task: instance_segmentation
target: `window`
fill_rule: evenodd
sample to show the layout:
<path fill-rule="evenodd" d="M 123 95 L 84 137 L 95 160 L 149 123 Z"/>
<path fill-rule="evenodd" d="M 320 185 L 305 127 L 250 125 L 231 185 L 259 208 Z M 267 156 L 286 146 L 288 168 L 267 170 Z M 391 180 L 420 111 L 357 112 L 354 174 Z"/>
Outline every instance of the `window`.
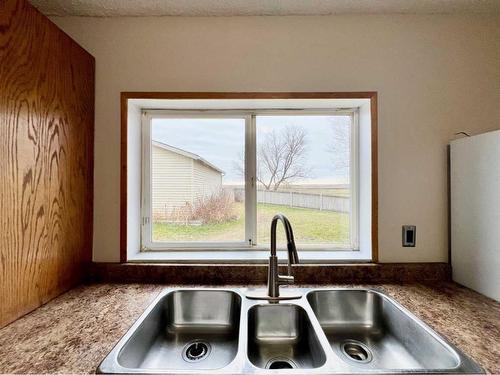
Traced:
<path fill-rule="evenodd" d="M 145 249 L 155 249 L 169 247 L 180 248 L 229 246 L 234 247 L 244 247 L 249 236 L 246 215 L 246 182 L 244 174 L 237 173 L 234 169 L 235 157 L 245 158 L 247 123 L 247 117 L 238 115 L 199 115 L 195 114 L 177 115 L 153 115 L 146 116 L 143 128 L 143 214 L 144 219 L 142 240 Z"/>
<path fill-rule="evenodd" d="M 289 218 L 293 226 L 296 242 L 300 250 L 355 250 L 359 249 L 358 202 L 358 116 L 356 110 L 233 110 L 173 111 L 147 110 L 143 112 L 142 131 L 142 217 L 141 250 L 177 250 L 208 249 L 257 250 L 269 248 L 270 222 L 275 213 L 281 212 Z M 278 247 L 284 247 L 284 234 L 279 230 Z"/>
<path fill-rule="evenodd" d="M 256 170 L 257 188 L 257 244 L 268 244 L 270 240 L 269 224 L 275 213 L 279 211 L 286 215 L 293 224 L 295 239 L 301 248 L 340 249 L 357 249 L 357 216 L 355 206 L 357 198 L 353 166 L 355 145 L 353 143 L 354 113 L 324 115 L 285 115 L 281 114 L 256 116 L 256 148 L 257 166 Z M 280 231 L 278 235 L 278 242 L 285 245 L 284 231 Z"/>

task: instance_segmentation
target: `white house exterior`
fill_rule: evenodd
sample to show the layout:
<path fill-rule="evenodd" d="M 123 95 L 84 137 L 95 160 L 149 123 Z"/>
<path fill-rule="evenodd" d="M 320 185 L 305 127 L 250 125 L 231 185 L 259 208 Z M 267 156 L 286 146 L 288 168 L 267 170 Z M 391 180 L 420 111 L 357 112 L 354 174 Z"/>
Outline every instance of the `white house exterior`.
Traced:
<path fill-rule="evenodd" d="M 222 187 L 222 177 L 224 172 L 198 155 L 163 143 L 152 141 L 152 177 L 152 212 L 154 217 L 164 217 L 171 213 L 173 209 L 179 208 L 189 204 L 193 204 L 199 199 L 219 191 Z"/>

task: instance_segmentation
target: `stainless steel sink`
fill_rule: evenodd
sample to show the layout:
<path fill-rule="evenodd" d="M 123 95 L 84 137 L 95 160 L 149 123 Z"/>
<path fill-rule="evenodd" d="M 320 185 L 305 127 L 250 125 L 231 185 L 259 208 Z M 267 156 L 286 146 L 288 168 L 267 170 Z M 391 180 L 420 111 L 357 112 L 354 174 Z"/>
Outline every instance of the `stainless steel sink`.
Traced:
<path fill-rule="evenodd" d="M 356 364 L 359 368 L 389 370 L 443 370 L 457 368 L 460 364 L 460 358 L 454 350 L 435 334 L 420 324 L 415 318 L 410 316 L 386 297 L 380 293 L 368 290 L 332 290 L 330 291 L 315 291 L 308 294 L 307 298 L 334 352 L 342 359 Z"/>
<path fill-rule="evenodd" d="M 298 299 L 276 303 L 246 298 L 247 294 L 265 294 L 266 290 L 259 291 L 244 289 L 168 289 L 161 293 L 111 351 L 96 370 L 100 373 L 134 374 L 345 374 L 484 373 L 480 367 L 397 303 L 379 291 L 368 289 L 314 289 L 288 288 L 292 294 L 302 296 Z"/>
<path fill-rule="evenodd" d="M 326 360 L 324 352 L 305 311 L 302 307 L 291 304 L 275 304 L 273 305 L 258 305 L 251 308 L 248 315 L 248 358 L 256 367 L 270 369 L 303 368 L 313 368 L 320 367 Z"/>
<path fill-rule="evenodd" d="M 217 369 L 227 366 L 236 356 L 238 345 L 239 323 L 241 307 L 241 297 L 236 293 L 229 291 L 205 290 L 179 290 L 167 294 L 159 300 L 123 346 L 117 357 L 117 363 L 124 368 L 139 368 L 155 370 L 212 369 Z"/>

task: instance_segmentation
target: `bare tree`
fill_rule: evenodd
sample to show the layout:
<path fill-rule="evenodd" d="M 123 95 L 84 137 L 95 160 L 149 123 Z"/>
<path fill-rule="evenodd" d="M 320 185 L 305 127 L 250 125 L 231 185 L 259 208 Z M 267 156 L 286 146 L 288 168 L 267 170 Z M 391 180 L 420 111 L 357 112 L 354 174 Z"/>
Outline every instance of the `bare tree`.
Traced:
<path fill-rule="evenodd" d="M 333 167 L 336 171 L 344 174 L 349 175 L 350 159 L 350 143 L 351 139 L 350 126 L 349 124 L 337 123 L 332 123 L 331 130 L 331 141 L 328 146 L 328 152 L 331 154 Z"/>
<path fill-rule="evenodd" d="M 257 181 L 264 186 L 265 190 L 278 190 L 280 186 L 293 181 L 297 179 L 306 177 L 310 174 L 305 162 L 305 155 L 307 151 L 307 142 L 306 135 L 303 129 L 299 127 L 288 126 L 279 131 L 274 130 L 266 134 L 263 140 L 257 147 Z M 243 162 L 241 156 L 239 163 L 234 164 L 236 169 L 242 176 L 244 173 Z"/>

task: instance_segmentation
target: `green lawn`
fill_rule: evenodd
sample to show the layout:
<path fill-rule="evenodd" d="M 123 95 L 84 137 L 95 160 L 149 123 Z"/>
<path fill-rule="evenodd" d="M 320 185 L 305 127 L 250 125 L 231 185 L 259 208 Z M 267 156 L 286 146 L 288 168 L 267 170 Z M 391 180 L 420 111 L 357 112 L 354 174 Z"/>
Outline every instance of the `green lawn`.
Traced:
<path fill-rule="evenodd" d="M 347 243 L 349 239 L 349 214 L 310 209 L 292 208 L 284 206 L 265 204 L 258 204 L 257 209 L 257 243 L 270 243 L 270 225 L 272 217 L 277 213 L 282 213 L 287 216 L 293 226 L 296 243 Z M 242 203 L 235 203 L 235 209 L 238 213 L 239 219 L 234 221 L 220 224 L 201 225 L 197 226 L 159 223 L 153 223 L 153 240 L 158 241 L 240 241 L 244 239 L 244 207 Z M 278 242 L 284 242 L 284 231 L 279 227 Z"/>

